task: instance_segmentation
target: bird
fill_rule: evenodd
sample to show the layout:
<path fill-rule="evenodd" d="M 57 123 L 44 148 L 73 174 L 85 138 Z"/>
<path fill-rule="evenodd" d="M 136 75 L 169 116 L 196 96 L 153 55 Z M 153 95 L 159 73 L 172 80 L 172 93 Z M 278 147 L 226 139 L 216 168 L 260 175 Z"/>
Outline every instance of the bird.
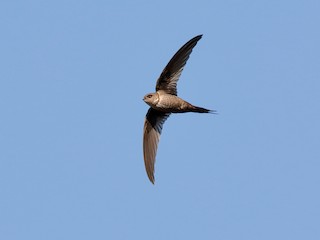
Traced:
<path fill-rule="evenodd" d="M 143 101 L 150 106 L 145 117 L 143 132 L 143 153 L 146 172 L 148 177 L 153 185 L 155 181 L 154 173 L 157 149 L 163 125 L 171 113 L 184 113 L 188 112 L 205 113 L 214 113 L 215 111 L 193 105 L 177 96 L 177 83 L 189 57 L 193 49 L 202 37 L 202 35 L 198 35 L 187 42 L 178 50 L 165 67 L 159 77 L 156 83 L 155 93 L 149 93 L 144 96 Z"/>

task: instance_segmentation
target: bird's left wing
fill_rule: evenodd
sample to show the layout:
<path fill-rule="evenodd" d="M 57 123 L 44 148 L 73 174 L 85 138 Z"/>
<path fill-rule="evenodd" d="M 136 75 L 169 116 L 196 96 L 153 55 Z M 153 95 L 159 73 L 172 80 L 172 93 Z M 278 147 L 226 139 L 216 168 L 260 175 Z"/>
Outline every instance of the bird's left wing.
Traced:
<path fill-rule="evenodd" d="M 162 72 L 156 83 L 156 91 L 160 90 L 164 90 L 167 94 L 177 95 L 177 82 L 187 61 L 188 60 L 193 48 L 196 46 L 197 42 L 201 39 L 202 35 L 198 35 L 190 40 L 179 49 L 169 62 Z"/>
<path fill-rule="evenodd" d="M 166 113 L 155 110 L 151 108 L 149 108 L 148 112 L 147 112 L 144 124 L 143 143 L 143 150 L 145 166 L 148 177 L 151 182 L 154 183 L 154 171 L 155 159 L 159 140 L 162 129 L 162 127 L 167 118 L 169 117 L 170 113 Z"/>

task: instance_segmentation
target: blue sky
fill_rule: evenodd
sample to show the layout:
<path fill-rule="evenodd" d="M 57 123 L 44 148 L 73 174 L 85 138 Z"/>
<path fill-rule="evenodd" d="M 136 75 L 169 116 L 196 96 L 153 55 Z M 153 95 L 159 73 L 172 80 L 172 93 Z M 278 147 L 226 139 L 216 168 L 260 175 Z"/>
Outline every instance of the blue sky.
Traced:
<path fill-rule="evenodd" d="M 148 1 L 59 1 L 1 1 L 0 6 L 0 112 L 0 239 L 12 240 L 21 239 L 196 239 L 320 239 L 320 175 L 320 80 L 320 5 L 319 1 Z M 148 106 L 141 100 L 146 93 L 153 92 L 157 78 L 174 53 L 187 41 L 198 34 L 204 35 L 195 48 L 178 83 L 179 96 L 196 105 L 217 110 L 219 115 L 191 114 L 172 115 L 165 124 L 158 151 L 156 166 L 156 184 L 152 185 L 148 180 L 144 168 L 142 152 L 142 128 Z"/>

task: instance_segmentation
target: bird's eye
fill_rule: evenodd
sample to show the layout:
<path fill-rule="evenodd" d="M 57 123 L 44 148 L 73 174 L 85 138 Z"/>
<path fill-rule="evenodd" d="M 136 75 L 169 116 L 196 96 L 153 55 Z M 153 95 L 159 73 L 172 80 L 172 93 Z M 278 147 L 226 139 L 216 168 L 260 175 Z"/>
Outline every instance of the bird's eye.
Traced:
<path fill-rule="evenodd" d="M 146 96 L 149 98 L 150 98 L 153 96 L 151 95 Z"/>

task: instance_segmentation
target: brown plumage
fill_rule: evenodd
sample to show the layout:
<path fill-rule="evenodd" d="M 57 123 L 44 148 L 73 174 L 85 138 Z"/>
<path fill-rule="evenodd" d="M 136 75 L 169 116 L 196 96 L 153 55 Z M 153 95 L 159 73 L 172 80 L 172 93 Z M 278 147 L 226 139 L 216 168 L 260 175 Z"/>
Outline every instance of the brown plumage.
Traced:
<path fill-rule="evenodd" d="M 145 117 L 143 139 L 143 149 L 145 166 L 148 177 L 151 182 L 154 183 L 154 168 L 157 149 L 163 124 L 171 113 L 183 113 L 188 112 L 209 113 L 214 111 L 195 106 L 182 99 L 177 96 L 177 82 L 188 59 L 193 49 L 202 36 L 203 35 L 198 35 L 189 41 L 178 50 L 178 51 L 172 58 L 162 72 L 156 84 L 156 92 L 145 95 L 143 99 L 150 107 Z"/>

